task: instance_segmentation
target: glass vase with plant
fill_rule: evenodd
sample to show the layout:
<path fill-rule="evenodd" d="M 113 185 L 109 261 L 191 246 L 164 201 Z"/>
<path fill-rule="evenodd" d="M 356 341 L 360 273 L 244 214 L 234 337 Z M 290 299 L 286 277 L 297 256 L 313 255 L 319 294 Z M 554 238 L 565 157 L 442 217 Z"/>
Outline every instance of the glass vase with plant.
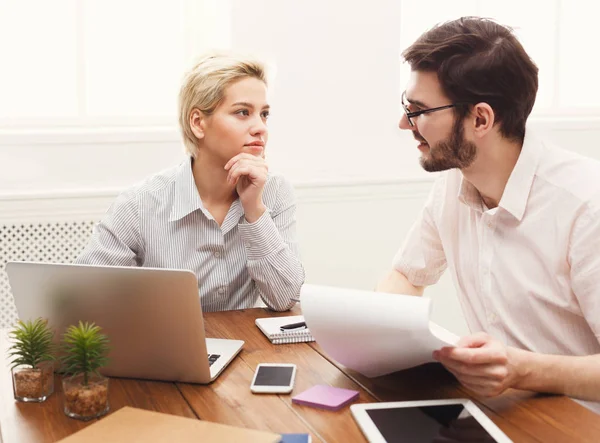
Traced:
<path fill-rule="evenodd" d="M 19 401 L 30 402 L 41 402 L 47 399 L 54 391 L 54 362 L 55 358 L 53 354 L 54 349 L 53 340 L 54 333 L 49 327 L 46 320 L 39 318 L 32 321 L 24 321 L 18 320 L 16 325 L 9 333 L 9 338 L 12 343 L 8 350 L 8 354 L 11 361 L 11 368 L 14 398 Z"/>
<path fill-rule="evenodd" d="M 109 340 L 107 336 L 101 333 L 101 328 L 93 323 L 84 323 L 80 321 L 78 326 L 71 325 L 63 335 L 63 346 L 64 354 L 61 358 L 64 372 L 70 376 L 63 377 L 64 407 L 65 414 L 73 418 L 88 420 L 105 414 L 109 410 L 108 393 L 108 379 L 97 371 L 108 363 L 107 355 L 109 348 Z"/>

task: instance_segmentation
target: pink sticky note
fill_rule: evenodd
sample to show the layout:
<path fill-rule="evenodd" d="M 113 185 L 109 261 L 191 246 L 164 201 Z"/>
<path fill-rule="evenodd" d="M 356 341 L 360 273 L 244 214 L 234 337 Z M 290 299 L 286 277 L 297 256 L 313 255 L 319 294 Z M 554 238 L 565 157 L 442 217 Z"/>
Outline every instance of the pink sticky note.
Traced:
<path fill-rule="evenodd" d="M 325 385 L 317 385 L 292 398 L 292 402 L 298 404 L 305 405 L 328 410 L 337 410 L 348 404 L 359 397 L 359 392 L 357 391 L 333 387 Z"/>

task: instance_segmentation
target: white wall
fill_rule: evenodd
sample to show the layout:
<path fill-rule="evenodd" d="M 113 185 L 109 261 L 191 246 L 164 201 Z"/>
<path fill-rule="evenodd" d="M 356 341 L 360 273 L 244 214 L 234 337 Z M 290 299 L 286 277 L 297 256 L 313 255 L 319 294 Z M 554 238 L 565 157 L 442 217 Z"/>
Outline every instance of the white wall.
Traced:
<path fill-rule="evenodd" d="M 411 137 L 396 130 L 399 117 L 399 6 L 393 0 L 382 0 L 376 9 L 361 1 L 355 5 L 337 0 L 324 2 L 313 0 L 298 2 L 259 0 L 250 2 L 233 0 L 232 45 L 235 49 L 254 52 L 276 62 L 277 74 L 272 89 L 271 141 L 268 150 L 270 165 L 296 182 L 331 181 L 357 179 L 387 179 L 424 177 L 416 161 L 418 152 L 410 142 Z M 30 131 L 0 135 L 0 191 L 18 192 L 39 189 L 73 189 L 124 186 L 177 161 L 180 151 L 176 127 L 132 130 L 102 128 L 92 131 L 72 131 L 67 128 L 52 136 L 42 133 L 32 140 Z"/>
<path fill-rule="evenodd" d="M 364 180 L 418 179 L 428 177 L 417 164 L 418 152 L 410 134 L 397 129 L 399 111 L 400 33 L 400 6 L 396 0 L 351 3 L 341 0 L 305 0 L 301 2 L 270 0 L 232 0 L 232 44 L 235 49 L 252 51 L 276 62 L 277 73 L 272 89 L 271 141 L 268 150 L 268 158 L 272 168 L 284 173 L 295 183 L 330 182 Z M 177 127 L 101 128 L 88 130 L 67 128 L 33 133 L 29 130 L 0 131 L 0 194 L 62 190 L 78 192 L 85 190 L 121 189 L 156 171 L 177 163 L 183 156 Z M 594 156 L 598 155 L 591 142 L 598 140 L 600 125 L 598 119 L 538 119 L 534 123 L 544 134 L 561 142 L 567 147 Z"/>
<path fill-rule="evenodd" d="M 391 269 L 392 258 L 398 249 L 428 195 L 432 182 L 428 180 L 397 180 L 376 182 L 359 182 L 342 186 L 303 186 L 298 189 L 299 204 L 298 209 L 298 221 L 299 239 L 308 282 L 318 284 L 372 290 L 379 279 Z M 434 286 L 427 289 L 426 295 L 433 300 L 432 319 L 453 332 L 463 335 L 469 333 L 448 273 Z"/>
<path fill-rule="evenodd" d="M 274 61 L 277 67 L 277 75 L 273 86 L 272 140 L 270 156 L 272 163 L 295 181 L 378 178 L 424 177 L 415 161 L 418 151 L 404 142 L 413 138 L 407 134 L 401 134 L 397 129 L 400 105 L 399 85 L 400 65 L 400 4 L 394 0 L 378 0 L 375 7 L 373 2 L 362 2 L 306 0 L 300 2 L 265 0 L 251 1 L 233 0 L 233 47 L 254 52 Z"/>

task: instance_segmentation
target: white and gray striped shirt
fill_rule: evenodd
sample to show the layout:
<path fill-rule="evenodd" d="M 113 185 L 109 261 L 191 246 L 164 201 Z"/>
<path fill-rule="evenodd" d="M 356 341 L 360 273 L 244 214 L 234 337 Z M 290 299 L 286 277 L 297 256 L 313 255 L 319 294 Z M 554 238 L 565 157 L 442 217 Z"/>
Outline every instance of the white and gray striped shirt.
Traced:
<path fill-rule="evenodd" d="M 295 228 L 296 203 L 292 186 L 283 176 L 270 174 L 264 188 L 263 201 L 268 210 L 253 224 L 246 222 L 242 205 L 238 198 L 231 206 L 220 227 L 204 206 L 195 185 L 190 158 L 177 167 L 164 171 L 125 191 L 120 195 L 97 226 L 87 247 L 77 259 L 75 263 L 121 266 L 139 266 L 190 270 L 196 273 L 203 311 L 219 311 L 252 307 L 260 296 L 266 305 L 275 310 L 286 310 L 295 304 L 291 298 L 297 298 L 304 279 L 304 270 L 300 261 Z"/>

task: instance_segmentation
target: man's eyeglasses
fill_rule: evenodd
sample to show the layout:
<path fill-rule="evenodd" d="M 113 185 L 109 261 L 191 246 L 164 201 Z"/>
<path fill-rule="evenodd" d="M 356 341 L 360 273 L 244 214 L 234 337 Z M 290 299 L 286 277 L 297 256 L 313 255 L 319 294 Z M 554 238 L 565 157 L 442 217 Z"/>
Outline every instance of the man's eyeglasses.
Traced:
<path fill-rule="evenodd" d="M 404 92 L 401 98 L 401 103 L 407 117 L 407 119 L 411 127 L 415 126 L 412 119 L 419 116 L 423 114 L 435 112 L 441 110 L 452 108 L 460 105 L 469 104 L 465 102 L 459 102 L 443 106 L 432 108 L 411 112 L 405 102 L 406 93 Z"/>

